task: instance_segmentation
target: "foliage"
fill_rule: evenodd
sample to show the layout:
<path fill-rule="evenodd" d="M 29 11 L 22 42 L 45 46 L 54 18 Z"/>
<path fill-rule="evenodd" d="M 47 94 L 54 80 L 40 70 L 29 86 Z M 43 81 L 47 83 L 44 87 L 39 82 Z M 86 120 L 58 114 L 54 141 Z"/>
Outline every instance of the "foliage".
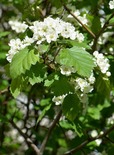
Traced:
<path fill-rule="evenodd" d="M 28 155 L 34 154 L 39 155 L 67 155 L 72 154 L 81 155 L 85 154 L 92 155 L 113 155 L 114 145 L 114 104 L 114 72 L 113 68 L 114 64 L 114 26 L 114 15 L 113 11 L 114 7 L 114 0 L 107 1 L 95 0 L 90 1 L 70 0 L 23 0 L 1 0 L 0 5 L 0 88 L 0 154 L 3 155 L 9 154 L 13 155 L 17 154 Z"/>

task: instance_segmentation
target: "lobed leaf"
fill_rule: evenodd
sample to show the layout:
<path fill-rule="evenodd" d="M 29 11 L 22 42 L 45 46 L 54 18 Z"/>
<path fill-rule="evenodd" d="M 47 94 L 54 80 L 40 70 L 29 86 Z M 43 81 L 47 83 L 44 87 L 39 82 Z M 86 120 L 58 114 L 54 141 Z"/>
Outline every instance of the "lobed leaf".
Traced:
<path fill-rule="evenodd" d="M 63 102 L 62 107 L 63 113 L 69 120 L 73 121 L 76 117 L 77 116 L 80 109 L 80 103 L 79 99 L 76 94 L 70 94 L 66 96 Z"/>
<path fill-rule="evenodd" d="M 51 90 L 54 94 L 55 96 L 59 96 L 65 94 L 69 94 L 69 92 L 74 92 L 74 89 L 70 83 L 69 83 L 67 78 L 63 76 L 58 79 L 60 80 L 55 80 L 51 86 Z"/>
<path fill-rule="evenodd" d="M 34 50 L 29 51 L 26 47 L 25 49 L 22 50 L 16 54 L 14 56 L 10 65 L 10 72 L 11 76 L 13 79 L 17 77 L 23 73 L 27 72 L 25 71 L 28 70 L 29 70 L 31 66 L 32 65 L 36 64 L 36 63 L 38 60 L 38 56 L 34 54 Z"/>
<path fill-rule="evenodd" d="M 39 83 L 43 81 L 45 79 L 46 75 L 46 69 L 45 65 L 38 63 L 37 63 L 31 67 L 29 71 L 26 72 L 26 75 L 28 76 L 28 80 L 32 86 L 33 85 L 36 83 Z"/>
<path fill-rule="evenodd" d="M 62 65 L 69 66 L 67 67 L 72 66 L 77 70 L 77 71 L 79 75 L 83 76 L 88 77 L 90 76 L 91 72 L 93 69 L 95 65 L 93 59 L 92 55 L 91 55 L 87 52 L 83 48 L 74 46 L 74 47 L 67 49 L 63 49 L 60 53 L 60 54 L 57 59 L 58 62 Z"/>
<path fill-rule="evenodd" d="M 26 78 L 25 80 L 22 76 L 18 76 L 18 77 L 12 80 L 10 88 L 11 93 L 15 99 L 18 95 L 19 95 L 23 88 L 23 86 L 24 88 L 27 83 Z"/>

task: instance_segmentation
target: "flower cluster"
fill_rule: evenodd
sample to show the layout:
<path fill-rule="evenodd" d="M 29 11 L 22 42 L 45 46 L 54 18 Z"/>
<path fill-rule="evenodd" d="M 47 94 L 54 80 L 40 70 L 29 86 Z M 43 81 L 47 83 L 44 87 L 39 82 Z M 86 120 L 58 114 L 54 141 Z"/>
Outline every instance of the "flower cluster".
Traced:
<path fill-rule="evenodd" d="M 93 74 L 93 72 L 87 80 L 87 78 L 83 79 L 84 78 L 79 78 L 79 77 L 75 79 L 72 79 L 71 81 L 73 84 L 75 88 L 76 92 L 78 92 L 80 101 L 85 104 L 86 103 L 88 103 L 88 98 L 87 94 L 93 91 L 94 88 L 93 87 L 94 81 L 95 83 L 95 78 Z"/>
<path fill-rule="evenodd" d="M 16 33 L 18 33 L 25 32 L 25 31 L 28 27 L 27 23 L 26 25 L 25 22 L 22 22 L 22 23 L 17 20 L 10 20 L 9 23 L 10 27 L 11 25 L 12 30 L 16 31 Z"/>
<path fill-rule="evenodd" d="M 60 37 L 64 38 L 68 38 L 72 40 L 73 40 L 77 39 L 80 43 L 81 42 L 84 40 L 84 37 L 82 33 L 79 33 L 79 31 L 75 31 L 75 28 L 71 23 L 65 22 L 59 18 L 54 19 L 50 17 L 48 17 L 43 20 L 45 21 L 39 22 L 41 21 L 36 21 L 32 23 L 31 22 L 31 26 L 26 25 L 25 22 L 22 23 L 16 20 L 17 21 L 14 21 L 10 20 L 9 23 L 12 29 L 19 33 L 23 32 L 22 33 L 28 28 L 33 32 L 33 36 L 30 38 L 27 36 L 21 41 L 19 38 L 10 40 L 9 44 L 10 48 L 9 52 L 8 53 L 6 56 L 8 61 L 11 62 L 14 55 L 21 50 L 30 45 L 34 42 L 38 45 L 42 43 L 44 41 L 48 42 L 46 43 L 51 43 L 53 41 L 58 41 L 56 40 Z"/>
<path fill-rule="evenodd" d="M 111 0 L 109 3 L 109 7 L 110 9 L 114 9 L 114 0 Z"/>
<path fill-rule="evenodd" d="M 11 62 L 14 55 L 21 50 L 30 45 L 31 45 L 32 42 L 33 44 L 33 39 L 28 37 L 27 35 L 23 41 L 22 42 L 19 38 L 15 39 L 11 39 L 9 43 L 10 49 L 8 52 L 8 54 L 6 54 L 7 58 L 8 61 Z"/>
<path fill-rule="evenodd" d="M 106 59 L 102 53 L 98 53 L 98 51 L 96 51 L 92 54 L 95 56 L 95 61 L 98 66 L 103 74 L 107 74 L 105 75 L 109 76 L 112 74 L 108 71 L 110 66 L 109 61 L 107 58 Z"/>
<path fill-rule="evenodd" d="M 36 42 L 37 40 L 37 44 L 41 44 L 43 41 L 47 41 L 49 43 L 53 41 L 55 41 L 60 37 L 66 38 L 70 38 L 72 40 L 77 39 L 82 41 L 84 40 L 84 36 L 77 31 L 75 31 L 75 28 L 71 23 L 65 22 L 59 18 L 54 19 L 50 17 L 46 17 L 48 18 L 45 18 L 43 22 L 41 22 L 37 21 L 33 22 L 33 25 L 29 27 L 32 30 L 33 34 L 33 38 Z M 79 35 L 81 35 L 81 39 L 80 40 Z"/>

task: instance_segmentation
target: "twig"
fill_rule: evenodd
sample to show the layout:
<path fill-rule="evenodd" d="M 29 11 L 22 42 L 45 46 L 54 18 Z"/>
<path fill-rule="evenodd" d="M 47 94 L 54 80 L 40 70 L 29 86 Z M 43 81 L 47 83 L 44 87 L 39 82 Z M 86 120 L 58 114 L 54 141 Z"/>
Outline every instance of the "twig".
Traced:
<path fill-rule="evenodd" d="M 50 127 L 46 136 L 43 141 L 40 149 L 41 155 L 43 154 L 45 147 L 50 136 L 53 130 L 60 118 L 61 117 L 62 111 L 60 110 L 57 115 L 53 122 L 52 123 Z"/>
<path fill-rule="evenodd" d="M 100 36 L 104 31 L 107 27 L 109 23 L 109 21 L 113 18 L 114 14 L 114 12 L 113 12 L 104 24 L 103 26 L 96 36 L 96 37 L 93 44 L 93 51 L 97 50 L 96 49 L 96 46 L 99 38 Z"/>
<path fill-rule="evenodd" d="M 68 151 L 62 155 L 70 155 L 77 152 L 83 148 L 85 146 L 92 141 L 93 141 L 97 139 L 101 139 L 100 138 L 106 137 L 106 135 L 108 135 L 113 129 L 114 131 L 114 124 L 112 127 L 107 130 L 102 134 L 100 134 L 97 136 L 93 138 L 92 137 L 87 139 L 78 146 L 77 147 L 72 149 L 69 151 Z"/>
<path fill-rule="evenodd" d="M 113 144 L 114 144 L 114 140 L 113 142 L 109 137 L 105 136 L 105 140 L 106 139 Z"/>
<path fill-rule="evenodd" d="M 37 155 L 41 155 L 40 152 L 40 151 L 37 146 L 33 143 L 31 139 L 26 136 L 28 135 L 25 135 L 19 127 L 15 124 L 13 120 L 10 120 L 10 122 L 15 129 L 17 129 L 21 136 L 23 136 L 23 137 L 25 140 L 28 146 L 29 146 L 33 149 L 36 154 Z"/>
<path fill-rule="evenodd" d="M 76 17 L 66 5 L 64 5 L 64 8 L 77 20 L 88 33 L 94 38 L 96 38 L 95 34 L 85 25 Z"/>

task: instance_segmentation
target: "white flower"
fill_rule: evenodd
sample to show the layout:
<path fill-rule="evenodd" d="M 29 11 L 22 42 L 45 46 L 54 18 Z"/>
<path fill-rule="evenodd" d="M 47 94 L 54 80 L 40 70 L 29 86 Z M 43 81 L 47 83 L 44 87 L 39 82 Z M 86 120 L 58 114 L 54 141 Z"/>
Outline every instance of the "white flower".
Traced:
<path fill-rule="evenodd" d="M 98 147 L 102 142 L 102 139 L 96 139 L 95 141 Z"/>
<path fill-rule="evenodd" d="M 79 42 L 85 41 L 84 40 L 84 36 L 81 32 L 80 34 L 79 31 L 76 31 L 76 37 Z"/>
<path fill-rule="evenodd" d="M 27 46 L 31 45 L 34 41 L 34 39 L 33 38 L 29 38 L 27 35 L 23 41 L 23 43 L 26 47 Z"/>
<path fill-rule="evenodd" d="M 46 39 L 49 44 L 51 41 L 56 41 L 58 37 L 58 35 L 54 30 L 50 30 L 46 35 Z"/>
<path fill-rule="evenodd" d="M 90 134 L 92 136 L 90 137 L 96 138 L 94 137 L 98 136 L 98 132 L 96 130 L 92 130 Z"/>
<path fill-rule="evenodd" d="M 7 58 L 6 59 L 10 62 L 11 62 L 13 57 L 18 51 L 17 52 L 12 50 L 9 50 L 7 55 L 6 53 L 6 55 Z"/>
<path fill-rule="evenodd" d="M 54 96 L 52 100 L 54 103 L 55 101 L 55 105 L 59 105 L 63 103 L 64 99 L 67 95 L 67 94 L 59 96 Z"/>
<path fill-rule="evenodd" d="M 88 21 L 86 17 L 86 14 L 85 14 L 82 16 L 80 16 L 80 12 L 81 11 L 77 10 L 76 11 L 72 13 L 85 25 L 87 25 Z M 75 18 L 71 15 L 68 15 L 67 17 L 73 19 L 71 18 Z M 80 24 L 79 23 L 79 25 L 80 25 Z"/>
<path fill-rule="evenodd" d="M 11 39 L 9 43 L 10 49 L 8 52 L 8 54 L 6 54 L 7 58 L 8 61 L 11 62 L 14 55 L 21 50 L 30 45 L 32 45 L 30 44 L 34 42 L 33 38 L 29 38 L 27 35 L 23 41 L 22 42 L 19 38 L 15 39 Z"/>
<path fill-rule="evenodd" d="M 95 78 L 93 74 L 93 72 L 88 79 L 88 82 L 89 80 L 90 84 L 94 84 L 95 80 Z"/>
<path fill-rule="evenodd" d="M 98 136 L 98 132 L 96 130 L 92 130 L 90 133 L 91 137 L 94 138 Z M 98 147 L 102 142 L 102 139 L 96 139 L 95 141 Z"/>
<path fill-rule="evenodd" d="M 12 30 L 14 30 L 18 33 L 25 32 L 25 31 L 28 27 L 27 23 L 26 25 L 25 22 L 22 23 L 17 20 L 10 20 L 9 23 L 10 27 L 11 25 Z"/>
<path fill-rule="evenodd" d="M 113 112 L 112 116 L 107 119 L 107 124 L 109 124 L 113 125 L 114 123 L 114 114 Z"/>
<path fill-rule="evenodd" d="M 110 9 L 114 9 L 114 0 L 111 0 L 109 3 L 109 7 Z"/>
<path fill-rule="evenodd" d="M 21 40 L 18 38 L 16 39 L 11 39 L 9 43 L 10 49 L 8 52 L 8 54 L 6 54 L 7 58 L 7 59 L 10 63 L 14 55 L 18 52 L 19 52 L 19 49 L 20 51 L 23 47 L 23 44 Z"/>
<path fill-rule="evenodd" d="M 82 91 L 80 92 L 87 93 L 88 93 L 92 91 L 93 90 L 93 86 L 89 85 L 91 84 L 87 82 L 87 80 L 81 78 L 77 78 L 76 81 L 77 83 L 77 87 Z M 76 87 L 76 89 L 77 89 L 77 88 Z"/>
<path fill-rule="evenodd" d="M 85 25 L 87 25 L 88 21 L 86 17 L 86 14 L 82 15 L 84 16 L 78 16 L 79 20 Z"/>
<path fill-rule="evenodd" d="M 74 68 L 72 67 L 61 66 L 60 68 L 61 74 L 68 76 L 72 75 L 71 74 L 71 73 L 75 73 L 76 72 Z"/>
<path fill-rule="evenodd" d="M 46 17 L 48 18 L 45 18 L 43 22 L 41 22 L 37 21 L 33 22 L 33 25 L 29 27 L 32 31 L 33 33 L 33 37 L 36 42 L 37 40 L 37 44 L 39 44 L 46 40 L 49 43 L 53 42 L 51 41 L 56 41 L 61 35 L 64 38 L 70 38 L 72 40 L 77 39 L 81 42 L 84 38 L 82 34 L 77 33 L 75 30 L 75 28 L 71 23 L 65 22 L 59 18 L 54 19 L 50 17 Z M 79 37 L 81 39 L 78 39 Z M 80 35 L 80 37 L 78 36 Z"/>
<path fill-rule="evenodd" d="M 107 75 L 108 76 L 112 75 L 111 74 L 108 70 L 110 66 L 109 61 L 107 58 L 106 59 L 102 53 L 98 53 L 98 51 L 96 51 L 92 54 L 94 55 L 96 59 L 96 63 L 99 67 L 102 73 Z"/>

